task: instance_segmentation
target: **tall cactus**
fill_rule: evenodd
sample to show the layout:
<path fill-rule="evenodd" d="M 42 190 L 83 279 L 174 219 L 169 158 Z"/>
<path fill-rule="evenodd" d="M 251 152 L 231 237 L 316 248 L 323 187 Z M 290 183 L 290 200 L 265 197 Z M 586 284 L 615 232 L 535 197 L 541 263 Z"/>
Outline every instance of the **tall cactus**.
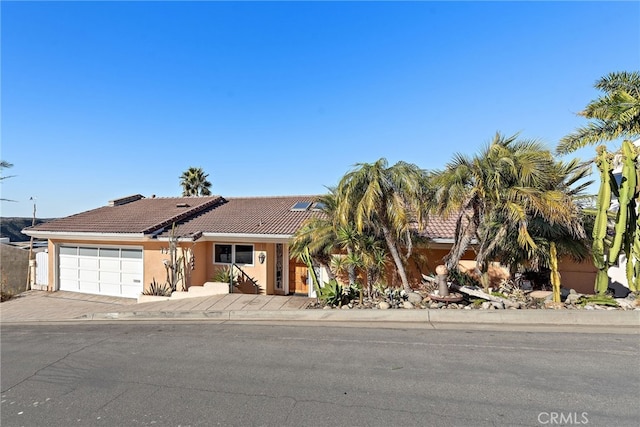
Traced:
<path fill-rule="evenodd" d="M 638 221 L 636 207 L 636 199 L 638 195 L 638 188 L 637 149 L 631 142 L 625 140 L 622 145 L 621 155 L 622 177 L 619 187 L 612 175 L 613 158 L 603 145 L 597 148 L 596 164 L 600 172 L 601 183 L 596 206 L 597 212 L 593 233 L 593 254 L 594 264 L 598 270 L 596 278 L 595 291 L 599 294 L 606 293 L 608 286 L 608 270 L 617 260 L 622 248 L 627 258 L 627 265 L 626 274 L 630 291 L 638 292 L 638 275 L 640 256 L 640 242 L 638 242 Z M 616 194 L 619 204 L 613 230 L 613 240 L 607 246 L 607 235 L 608 213 L 611 202 L 611 195 L 612 191 Z"/>
<path fill-rule="evenodd" d="M 597 149 L 596 165 L 600 173 L 600 186 L 597 199 L 596 206 L 597 211 L 592 235 L 593 239 L 592 253 L 594 264 L 598 271 L 597 272 L 595 286 L 595 292 L 599 294 L 606 293 L 608 286 L 608 269 L 610 265 L 607 261 L 605 251 L 605 239 L 607 235 L 608 212 L 611 202 L 612 185 L 616 185 L 615 180 L 612 176 L 612 155 L 608 153 L 605 146 L 599 146 Z"/>
<path fill-rule="evenodd" d="M 636 200 L 638 196 L 638 172 L 637 165 L 638 155 L 637 148 L 629 141 L 624 141 L 622 147 L 622 177 L 619 189 L 619 197 L 620 207 L 618 211 L 614 240 L 610 252 L 609 259 L 613 260 L 618 257 L 621 245 L 623 245 L 624 252 L 627 259 L 626 275 L 628 283 L 629 289 L 634 292 L 638 291 L 637 283 L 638 279 L 637 274 L 639 255 L 637 251 L 633 251 L 634 241 L 638 241 L 638 218 L 636 208 Z"/>

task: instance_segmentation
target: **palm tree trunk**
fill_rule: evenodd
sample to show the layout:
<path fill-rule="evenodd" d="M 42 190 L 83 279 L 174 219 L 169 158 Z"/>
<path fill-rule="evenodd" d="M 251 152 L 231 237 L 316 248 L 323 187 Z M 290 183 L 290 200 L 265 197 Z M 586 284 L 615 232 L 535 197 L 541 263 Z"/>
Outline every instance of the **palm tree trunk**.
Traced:
<path fill-rule="evenodd" d="M 386 226 L 382 226 L 383 235 L 388 248 L 391 255 L 396 265 L 398 273 L 401 279 L 403 287 L 406 292 L 411 292 L 412 290 L 408 282 L 406 271 L 403 264 L 398 250 L 396 246 L 396 243 L 392 237 L 390 231 Z"/>
<path fill-rule="evenodd" d="M 462 224 L 464 213 L 461 212 L 456 224 L 457 235 L 453 246 L 446 258 L 445 263 L 446 266 L 449 271 L 457 271 L 458 269 L 459 262 L 465 252 L 470 245 L 473 238 L 476 234 L 478 226 L 477 214 L 475 214 L 469 219 L 469 223 L 464 228 Z"/>

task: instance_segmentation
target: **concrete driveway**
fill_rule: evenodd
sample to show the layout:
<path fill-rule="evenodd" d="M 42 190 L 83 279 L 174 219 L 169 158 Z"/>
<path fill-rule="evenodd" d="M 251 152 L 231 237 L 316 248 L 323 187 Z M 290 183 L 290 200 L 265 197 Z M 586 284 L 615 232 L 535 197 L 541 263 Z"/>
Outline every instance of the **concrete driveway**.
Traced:
<path fill-rule="evenodd" d="M 297 296 L 276 296 L 241 294 L 220 295 L 183 299 L 172 301 L 163 301 L 138 304 L 134 299 L 92 295 L 61 291 L 51 293 L 40 291 L 28 291 L 0 305 L 0 319 L 2 323 L 49 321 L 66 321 L 89 317 L 94 314 L 109 313 L 132 313 L 136 312 L 155 313 L 162 313 L 170 317 L 172 313 L 193 313 L 233 311 L 266 311 L 299 310 L 304 308 L 313 299 Z"/>

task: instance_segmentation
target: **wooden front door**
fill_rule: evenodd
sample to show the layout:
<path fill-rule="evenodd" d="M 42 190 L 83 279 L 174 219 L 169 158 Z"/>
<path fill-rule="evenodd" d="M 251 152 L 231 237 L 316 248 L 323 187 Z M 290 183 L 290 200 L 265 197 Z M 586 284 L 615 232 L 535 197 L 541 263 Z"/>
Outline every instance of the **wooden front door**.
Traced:
<path fill-rule="evenodd" d="M 293 259 L 289 263 L 289 293 L 303 294 L 307 295 L 309 290 L 308 285 L 308 270 L 305 264 Z"/>

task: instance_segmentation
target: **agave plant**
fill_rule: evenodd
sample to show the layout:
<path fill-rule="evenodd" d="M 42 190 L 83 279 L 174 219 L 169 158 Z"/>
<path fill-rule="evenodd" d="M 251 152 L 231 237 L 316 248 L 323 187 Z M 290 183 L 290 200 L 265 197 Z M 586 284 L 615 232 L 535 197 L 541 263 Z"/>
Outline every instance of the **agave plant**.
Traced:
<path fill-rule="evenodd" d="M 171 296 L 172 292 L 171 286 L 166 283 L 158 283 L 154 277 L 148 288 L 143 291 L 143 295 L 162 296 Z"/>

